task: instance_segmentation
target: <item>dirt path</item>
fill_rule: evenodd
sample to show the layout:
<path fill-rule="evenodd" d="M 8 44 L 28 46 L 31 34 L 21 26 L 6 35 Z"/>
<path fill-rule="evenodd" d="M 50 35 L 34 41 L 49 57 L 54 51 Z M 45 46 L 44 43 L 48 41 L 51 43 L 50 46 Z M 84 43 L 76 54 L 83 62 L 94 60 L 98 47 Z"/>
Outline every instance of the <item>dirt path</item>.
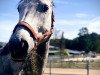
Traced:
<path fill-rule="evenodd" d="M 87 70 L 85 69 L 72 69 L 58 68 L 52 68 L 51 71 L 51 75 L 87 75 Z M 90 75 L 100 75 L 100 70 L 94 70 L 90 69 L 89 74 Z M 46 68 L 43 75 L 50 75 L 50 69 L 48 68 Z"/>

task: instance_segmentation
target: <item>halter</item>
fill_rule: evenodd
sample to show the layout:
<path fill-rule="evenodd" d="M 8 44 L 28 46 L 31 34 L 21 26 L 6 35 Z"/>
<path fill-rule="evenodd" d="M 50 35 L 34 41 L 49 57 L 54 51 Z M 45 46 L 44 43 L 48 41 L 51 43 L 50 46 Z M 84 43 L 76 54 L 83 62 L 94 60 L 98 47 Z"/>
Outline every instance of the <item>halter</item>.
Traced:
<path fill-rule="evenodd" d="M 38 44 L 45 41 L 46 43 L 48 41 L 53 32 L 54 24 L 54 16 L 52 12 L 52 16 L 51 20 L 52 18 L 51 22 L 52 20 L 51 29 L 50 30 L 40 36 L 38 36 L 38 35 L 31 26 L 32 25 L 30 25 L 26 22 L 23 21 L 19 22 L 18 23 L 15 27 L 13 31 L 13 35 L 14 34 L 17 28 L 17 27 L 22 26 L 26 28 L 31 32 L 32 36 L 35 40 L 35 41 L 34 45 L 37 46 L 37 44 Z M 44 39 L 45 39 L 45 40 L 44 41 Z"/>

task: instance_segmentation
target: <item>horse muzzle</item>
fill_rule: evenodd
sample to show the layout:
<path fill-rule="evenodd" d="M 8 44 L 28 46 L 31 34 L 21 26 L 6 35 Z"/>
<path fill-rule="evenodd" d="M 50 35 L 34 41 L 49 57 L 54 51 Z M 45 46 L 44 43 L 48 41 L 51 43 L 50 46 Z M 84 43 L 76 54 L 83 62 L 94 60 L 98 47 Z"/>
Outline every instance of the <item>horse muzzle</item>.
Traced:
<path fill-rule="evenodd" d="M 27 41 L 23 40 L 19 41 L 21 40 L 15 39 L 17 40 L 13 39 L 10 39 L 9 44 L 9 50 L 11 54 L 12 60 L 17 61 L 24 61 L 27 55 L 28 48 L 28 44 Z"/>

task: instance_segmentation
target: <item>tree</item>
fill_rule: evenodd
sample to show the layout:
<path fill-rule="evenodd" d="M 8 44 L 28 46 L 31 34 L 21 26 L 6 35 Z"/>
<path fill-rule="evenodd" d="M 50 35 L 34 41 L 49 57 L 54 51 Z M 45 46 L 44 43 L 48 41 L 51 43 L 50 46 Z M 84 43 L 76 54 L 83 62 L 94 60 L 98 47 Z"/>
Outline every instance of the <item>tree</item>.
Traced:
<path fill-rule="evenodd" d="M 59 37 L 60 30 L 56 30 L 55 28 L 53 35 L 53 39 L 58 39 Z"/>
<path fill-rule="evenodd" d="M 85 27 L 84 27 L 79 30 L 79 34 L 77 35 L 82 36 L 83 36 L 87 34 L 88 34 L 88 29 Z"/>
<path fill-rule="evenodd" d="M 60 30 L 56 30 L 56 28 L 53 34 L 53 39 L 50 40 L 50 44 L 54 46 L 58 46 L 59 48 L 59 40 L 61 40 L 57 37 L 59 37 Z"/>
<path fill-rule="evenodd" d="M 53 43 L 52 41 L 52 46 L 55 42 L 57 43 L 53 46 L 59 46 L 57 47 L 63 48 L 63 46 L 68 49 L 78 50 L 83 51 L 84 50 L 86 52 L 92 51 L 95 52 L 100 53 L 100 35 L 96 33 L 93 33 L 89 34 L 88 30 L 86 27 L 79 30 L 79 37 L 77 37 L 72 40 L 66 39 L 63 37 L 64 33 L 62 33 L 61 38 L 62 39 L 56 39 L 56 41 L 52 39 Z"/>
<path fill-rule="evenodd" d="M 60 47 L 60 54 L 61 64 L 61 68 L 62 66 L 62 60 L 64 57 L 64 44 L 65 46 L 64 37 L 64 32 L 62 32 L 61 38 L 59 43 Z"/>
<path fill-rule="evenodd" d="M 62 32 L 61 38 L 59 43 L 60 45 L 60 49 L 63 50 L 64 48 L 65 43 L 64 36 L 64 32 Z"/>
<path fill-rule="evenodd" d="M 90 34 L 93 47 L 92 45 L 92 51 L 95 51 L 100 53 L 100 35 L 97 34 L 97 33 L 94 33 Z"/>

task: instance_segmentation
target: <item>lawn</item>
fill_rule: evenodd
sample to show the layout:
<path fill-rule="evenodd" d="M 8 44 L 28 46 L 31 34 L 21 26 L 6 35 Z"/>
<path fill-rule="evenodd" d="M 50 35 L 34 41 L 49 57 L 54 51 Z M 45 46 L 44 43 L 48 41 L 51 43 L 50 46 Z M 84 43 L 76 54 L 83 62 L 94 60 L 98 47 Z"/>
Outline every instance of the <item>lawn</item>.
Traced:
<path fill-rule="evenodd" d="M 50 62 L 52 63 L 48 62 L 47 67 L 50 68 L 48 67 L 57 68 L 87 68 L 87 64 L 89 63 L 85 62 L 76 62 L 68 61 L 70 62 L 66 61 L 68 62 Z M 96 69 L 100 69 L 100 62 L 90 62 L 89 64 L 89 68 Z"/>

